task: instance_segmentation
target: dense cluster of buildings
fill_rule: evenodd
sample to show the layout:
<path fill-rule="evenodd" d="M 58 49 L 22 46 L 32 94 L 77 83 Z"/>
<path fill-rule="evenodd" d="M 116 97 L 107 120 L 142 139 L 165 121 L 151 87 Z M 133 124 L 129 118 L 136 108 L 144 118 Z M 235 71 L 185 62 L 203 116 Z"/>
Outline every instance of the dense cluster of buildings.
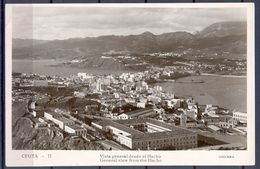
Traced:
<path fill-rule="evenodd" d="M 203 146 L 211 146 L 215 143 L 227 143 L 224 141 L 212 141 L 214 139 L 207 136 L 200 137 L 204 132 L 225 135 L 230 138 L 233 135 L 246 136 L 247 113 L 240 112 L 223 109 L 216 105 L 200 105 L 192 98 L 187 98 L 177 97 L 172 93 L 163 91 L 162 87 L 158 85 L 150 85 L 146 80 L 153 79 L 157 79 L 163 76 L 171 77 L 175 73 L 173 69 L 169 68 L 154 68 L 148 71 L 128 73 L 124 73 L 120 75 L 98 75 L 96 76 L 85 73 L 79 73 L 71 77 L 45 76 L 30 74 L 19 74 L 13 75 L 13 102 L 28 101 L 27 108 L 36 129 L 41 129 L 45 128 L 54 130 L 58 130 L 72 136 L 84 137 L 88 142 L 89 140 L 109 144 L 113 147 L 118 144 L 119 149 L 149 150 L 162 149 L 176 150 L 191 149 Z M 209 142 L 204 138 L 208 138 Z"/>

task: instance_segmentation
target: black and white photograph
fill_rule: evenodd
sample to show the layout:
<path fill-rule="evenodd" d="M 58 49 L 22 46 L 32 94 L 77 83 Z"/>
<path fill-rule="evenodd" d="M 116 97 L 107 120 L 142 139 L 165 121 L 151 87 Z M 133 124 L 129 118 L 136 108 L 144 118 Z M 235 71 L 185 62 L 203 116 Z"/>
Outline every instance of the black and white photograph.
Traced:
<path fill-rule="evenodd" d="M 252 4 L 200 5 L 195 6 L 181 5 L 133 5 L 129 4 L 91 5 L 34 5 L 8 4 L 7 9 L 6 27 L 7 31 L 6 64 L 9 81 L 7 87 L 7 128 L 8 150 L 18 152 L 28 150 L 32 152 L 51 150 L 67 153 L 76 153 L 99 152 L 98 161 L 105 164 L 109 163 L 118 164 L 123 163 L 130 164 L 136 160 L 141 164 L 169 164 L 170 159 L 165 161 L 162 152 L 188 154 L 210 152 L 221 152 L 213 158 L 236 161 L 247 156 L 235 155 L 249 152 L 248 158 L 241 163 L 252 163 L 254 156 L 254 118 L 254 85 L 253 18 Z M 43 155 L 36 153 L 28 153 L 32 158 L 42 164 L 45 158 L 51 158 L 51 154 Z M 112 153 L 134 152 L 133 158 L 129 153 L 113 158 Z M 137 158 L 138 152 L 149 153 Z"/>

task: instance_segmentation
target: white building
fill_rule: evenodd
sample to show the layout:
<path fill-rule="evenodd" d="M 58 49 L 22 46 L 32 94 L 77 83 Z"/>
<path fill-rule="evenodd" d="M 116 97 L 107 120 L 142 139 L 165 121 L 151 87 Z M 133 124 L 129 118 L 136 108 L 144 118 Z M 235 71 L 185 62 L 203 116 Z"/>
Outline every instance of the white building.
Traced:
<path fill-rule="evenodd" d="M 117 116 L 114 117 L 117 119 L 129 119 L 129 116 L 127 114 L 123 113 Z"/>
<path fill-rule="evenodd" d="M 151 150 L 162 149 L 170 147 L 177 150 L 194 148 L 197 147 L 197 135 L 195 132 L 165 123 L 152 119 L 137 118 L 139 119 L 124 120 L 108 121 L 92 122 L 92 125 L 100 129 L 104 130 L 109 131 L 113 134 L 113 138 L 121 144 L 124 145 L 133 150 Z"/>
<path fill-rule="evenodd" d="M 94 76 L 89 75 L 86 73 L 78 73 L 77 75 L 79 78 L 83 80 L 90 79 L 94 78 Z"/>
<path fill-rule="evenodd" d="M 80 98 L 84 98 L 86 94 L 84 92 L 74 91 L 74 96 Z"/>
<path fill-rule="evenodd" d="M 65 126 L 68 125 L 73 125 L 76 123 L 72 120 L 68 119 L 57 113 L 53 112 L 44 112 L 44 117 L 48 120 L 52 121 L 53 122 L 57 125 L 63 130 L 64 130 Z"/>
<path fill-rule="evenodd" d="M 137 102 L 136 106 L 139 108 L 145 108 L 146 104 L 145 102 Z"/>
<path fill-rule="evenodd" d="M 241 112 L 233 112 L 233 118 L 238 121 L 242 123 L 247 123 L 247 113 Z"/>
<path fill-rule="evenodd" d="M 85 129 L 77 125 L 65 125 L 64 130 L 66 132 L 72 134 L 79 135 L 83 135 L 85 133 Z"/>
<path fill-rule="evenodd" d="M 219 110 L 217 106 L 214 106 L 210 104 L 208 104 L 207 106 L 206 104 L 205 113 L 207 114 L 211 116 L 212 116 L 218 113 Z"/>

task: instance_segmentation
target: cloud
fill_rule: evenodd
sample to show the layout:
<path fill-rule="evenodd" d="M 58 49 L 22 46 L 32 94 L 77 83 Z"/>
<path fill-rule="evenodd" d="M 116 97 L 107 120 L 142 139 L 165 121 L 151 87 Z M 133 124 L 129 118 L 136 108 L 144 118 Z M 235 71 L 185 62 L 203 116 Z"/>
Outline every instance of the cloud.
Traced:
<path fill-rule="evenodd" d="M 201 30 L 207 26 L 216 22 L 239 20 L 246 20 L 246 9 L 238 8 L 213 8 L 209 9 L 203 8 L 188 8 L 184 9 L 164 8 L 113 8 L 81 7 L 55 7 L 57 6 L 42 7 L 18 6 L 13 7 L 13 37 L 18 38 L 53 39 L 63 39 L 79 37 L 97 36 L 111 34 L 119 35 L 138 34 L 147 31 L 153 32 L 155 34 L 160 34 L 165 32 L 184 31 L 192 32 Z"/>

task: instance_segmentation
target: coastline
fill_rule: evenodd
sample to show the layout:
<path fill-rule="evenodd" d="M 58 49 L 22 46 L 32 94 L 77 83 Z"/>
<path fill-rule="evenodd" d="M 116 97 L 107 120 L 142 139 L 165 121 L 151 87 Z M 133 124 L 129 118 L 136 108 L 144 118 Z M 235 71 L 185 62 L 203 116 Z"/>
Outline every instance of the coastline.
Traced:
<path fill-rule="evenodd" d="M 247 78 L 247 76 L 245 75 L 222 75 L 216 74 L 204 73 L 199 74 L 202 76 L 211 76 L 222 77 L 226 77 L 239 78 Z"/>

